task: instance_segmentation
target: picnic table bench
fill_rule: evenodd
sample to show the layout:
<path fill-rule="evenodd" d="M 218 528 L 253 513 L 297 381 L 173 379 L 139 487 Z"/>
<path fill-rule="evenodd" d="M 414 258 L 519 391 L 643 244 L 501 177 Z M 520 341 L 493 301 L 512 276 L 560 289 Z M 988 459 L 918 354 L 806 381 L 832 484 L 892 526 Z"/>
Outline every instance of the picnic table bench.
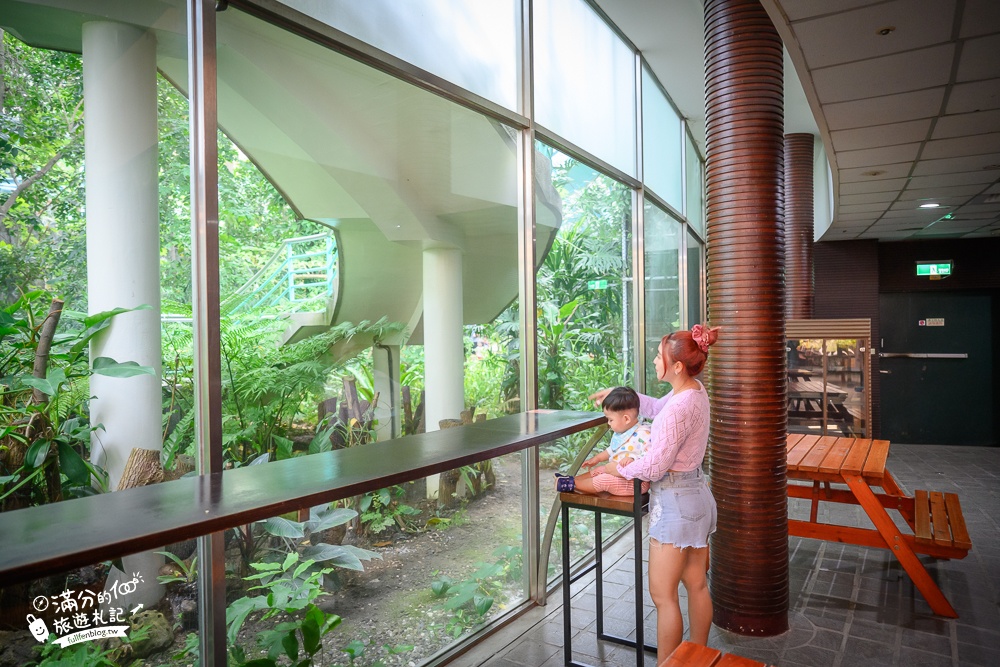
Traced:
<path fill-rule="evenodd" d="M 917 490 L 913 496 L 906 495 L 886 466 L 889 448 L 889 441 L 860 438 L 789 434 L 786 440 L 788 497 L 811 500 L 809 521 L 789 519 L 789 535 L 887 549 L 894 555 L 936 614 L 953 618 L 959 617 L 916 554 L 922 554 L 943 559 L 961 559 L 967 555 L 972 546 L 957 494 Z M 817 521 L 819 502 L 832 502 L 860 505 L 874 526 L 874 530 Z M 888 513 L 890 509 L 897 510 L 912 533 L 904 533 Z M 844 484 L 848 489 L 832 488 L 830 484 Z M 809 486 L 793 483 L 796 481 L 811 482 Z M 873 487 L 881 488 L 883 493 L 874 493 Z"/>
<path fill-rule="evenodd" d="M 733 654 L 727 654 L 720 650 L 686 641 L 684 641 L 677 647 L 660 667 L 768 667 L 767 664 Z"/>

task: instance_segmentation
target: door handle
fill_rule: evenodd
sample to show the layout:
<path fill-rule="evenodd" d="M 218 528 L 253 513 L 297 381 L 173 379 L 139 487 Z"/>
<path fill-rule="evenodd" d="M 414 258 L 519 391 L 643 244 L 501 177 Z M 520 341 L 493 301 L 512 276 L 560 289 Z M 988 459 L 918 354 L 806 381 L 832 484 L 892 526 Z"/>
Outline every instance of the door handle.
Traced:
<path fill-rule="evenodd" d="M 968 353 L 897 353 L 886 352 L 878 354 L 880 358 L 910 358 L 933 359 L 968 359 Z"/>

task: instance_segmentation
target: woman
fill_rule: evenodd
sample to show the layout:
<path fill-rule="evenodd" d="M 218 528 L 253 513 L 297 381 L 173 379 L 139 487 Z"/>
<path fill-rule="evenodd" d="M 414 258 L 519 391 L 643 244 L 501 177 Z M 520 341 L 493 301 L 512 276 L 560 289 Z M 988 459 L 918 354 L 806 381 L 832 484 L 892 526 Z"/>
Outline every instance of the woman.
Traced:
<path fill-rule="evenodd" d="M 691 642 L 706 644 L 712 621 L 713 609 L 706 578 L 708 566 L 708 536 L 716 530 L 716 504 L 701 470 L 709 435 L 709 402 L 705 388 L 696 378 L 705 364 L 709 347 L 717 340 L 717 330 L 696 324 L 691 330 L 672 333 L 662 339 L 654 364 L 658 379 L 670 383 L 673 389 L 660 400 L 640 394 L 640 415 L 653 418 L 648 452 L 641 460 L 607 464 L 604 471 L 628 479 L 638 478 L 652 482 L 650 493 L 649 554 L 648 577 L 650 594 L 657 611 L 658 665 L 680 644 L 683 634 L 683 623 L 678 600 L 678 584 L 683 583 L 687 591 Z M 589 397 L 596 402 L 602 401 L 610 390 L 605 389 Z"/>

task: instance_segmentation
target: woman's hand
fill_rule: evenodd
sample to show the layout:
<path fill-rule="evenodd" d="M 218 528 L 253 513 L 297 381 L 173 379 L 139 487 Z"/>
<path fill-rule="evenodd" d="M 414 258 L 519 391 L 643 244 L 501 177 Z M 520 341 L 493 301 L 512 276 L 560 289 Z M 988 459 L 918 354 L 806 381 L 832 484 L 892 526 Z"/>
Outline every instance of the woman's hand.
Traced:
<path fill-rule="evenodd" d="M 603 402 L 606 397 L 612 390 L 612 388 L 604 388 L 594 393 L 589 396 L 589 400 L 593 401 L 595 407 L 600 408 Z"/>
<path fill-rule="evenodd" d="M 617 477 L 624 477 L 619 471 L 618 468 L 621 465 L 626 465 L 632 462 L 632 460 L 627 458 L 619 462 L 611 461 L 604 466 L 602 472 Z"/>

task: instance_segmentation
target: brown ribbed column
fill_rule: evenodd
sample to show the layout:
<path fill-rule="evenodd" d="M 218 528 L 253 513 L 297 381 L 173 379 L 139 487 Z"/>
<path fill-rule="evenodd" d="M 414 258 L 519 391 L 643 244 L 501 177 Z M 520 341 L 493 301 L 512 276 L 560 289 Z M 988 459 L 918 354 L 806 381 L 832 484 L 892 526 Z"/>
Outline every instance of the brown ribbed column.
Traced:
<path fill-rule="evenodd" d="M 785 134 L 784 141 L 784 190 L 785 276 L 786 290 L 785 313 L 787 319 L 811 319 L 814 314 L 813 242 L 813 154 L 814 136 L 808 133 Z"/>
<path fill-rule="evenodd" d="M 771 636 L 788 630 L 788 564 L 785 435 L 787 419 L 784 325 L 783 232 L 781 221 L 781 196 L 783 152 L 783 66 L 781 41 L 759 0 L 705 0 L 706 57 L 708 306 L 710 324 L 723 326 L 717 346 L 712 347 L 710 465 L 712 490 L 719 507 L 718 530 L 711 543 L 711 586 L 716 625 L 739 634 Z"/>

